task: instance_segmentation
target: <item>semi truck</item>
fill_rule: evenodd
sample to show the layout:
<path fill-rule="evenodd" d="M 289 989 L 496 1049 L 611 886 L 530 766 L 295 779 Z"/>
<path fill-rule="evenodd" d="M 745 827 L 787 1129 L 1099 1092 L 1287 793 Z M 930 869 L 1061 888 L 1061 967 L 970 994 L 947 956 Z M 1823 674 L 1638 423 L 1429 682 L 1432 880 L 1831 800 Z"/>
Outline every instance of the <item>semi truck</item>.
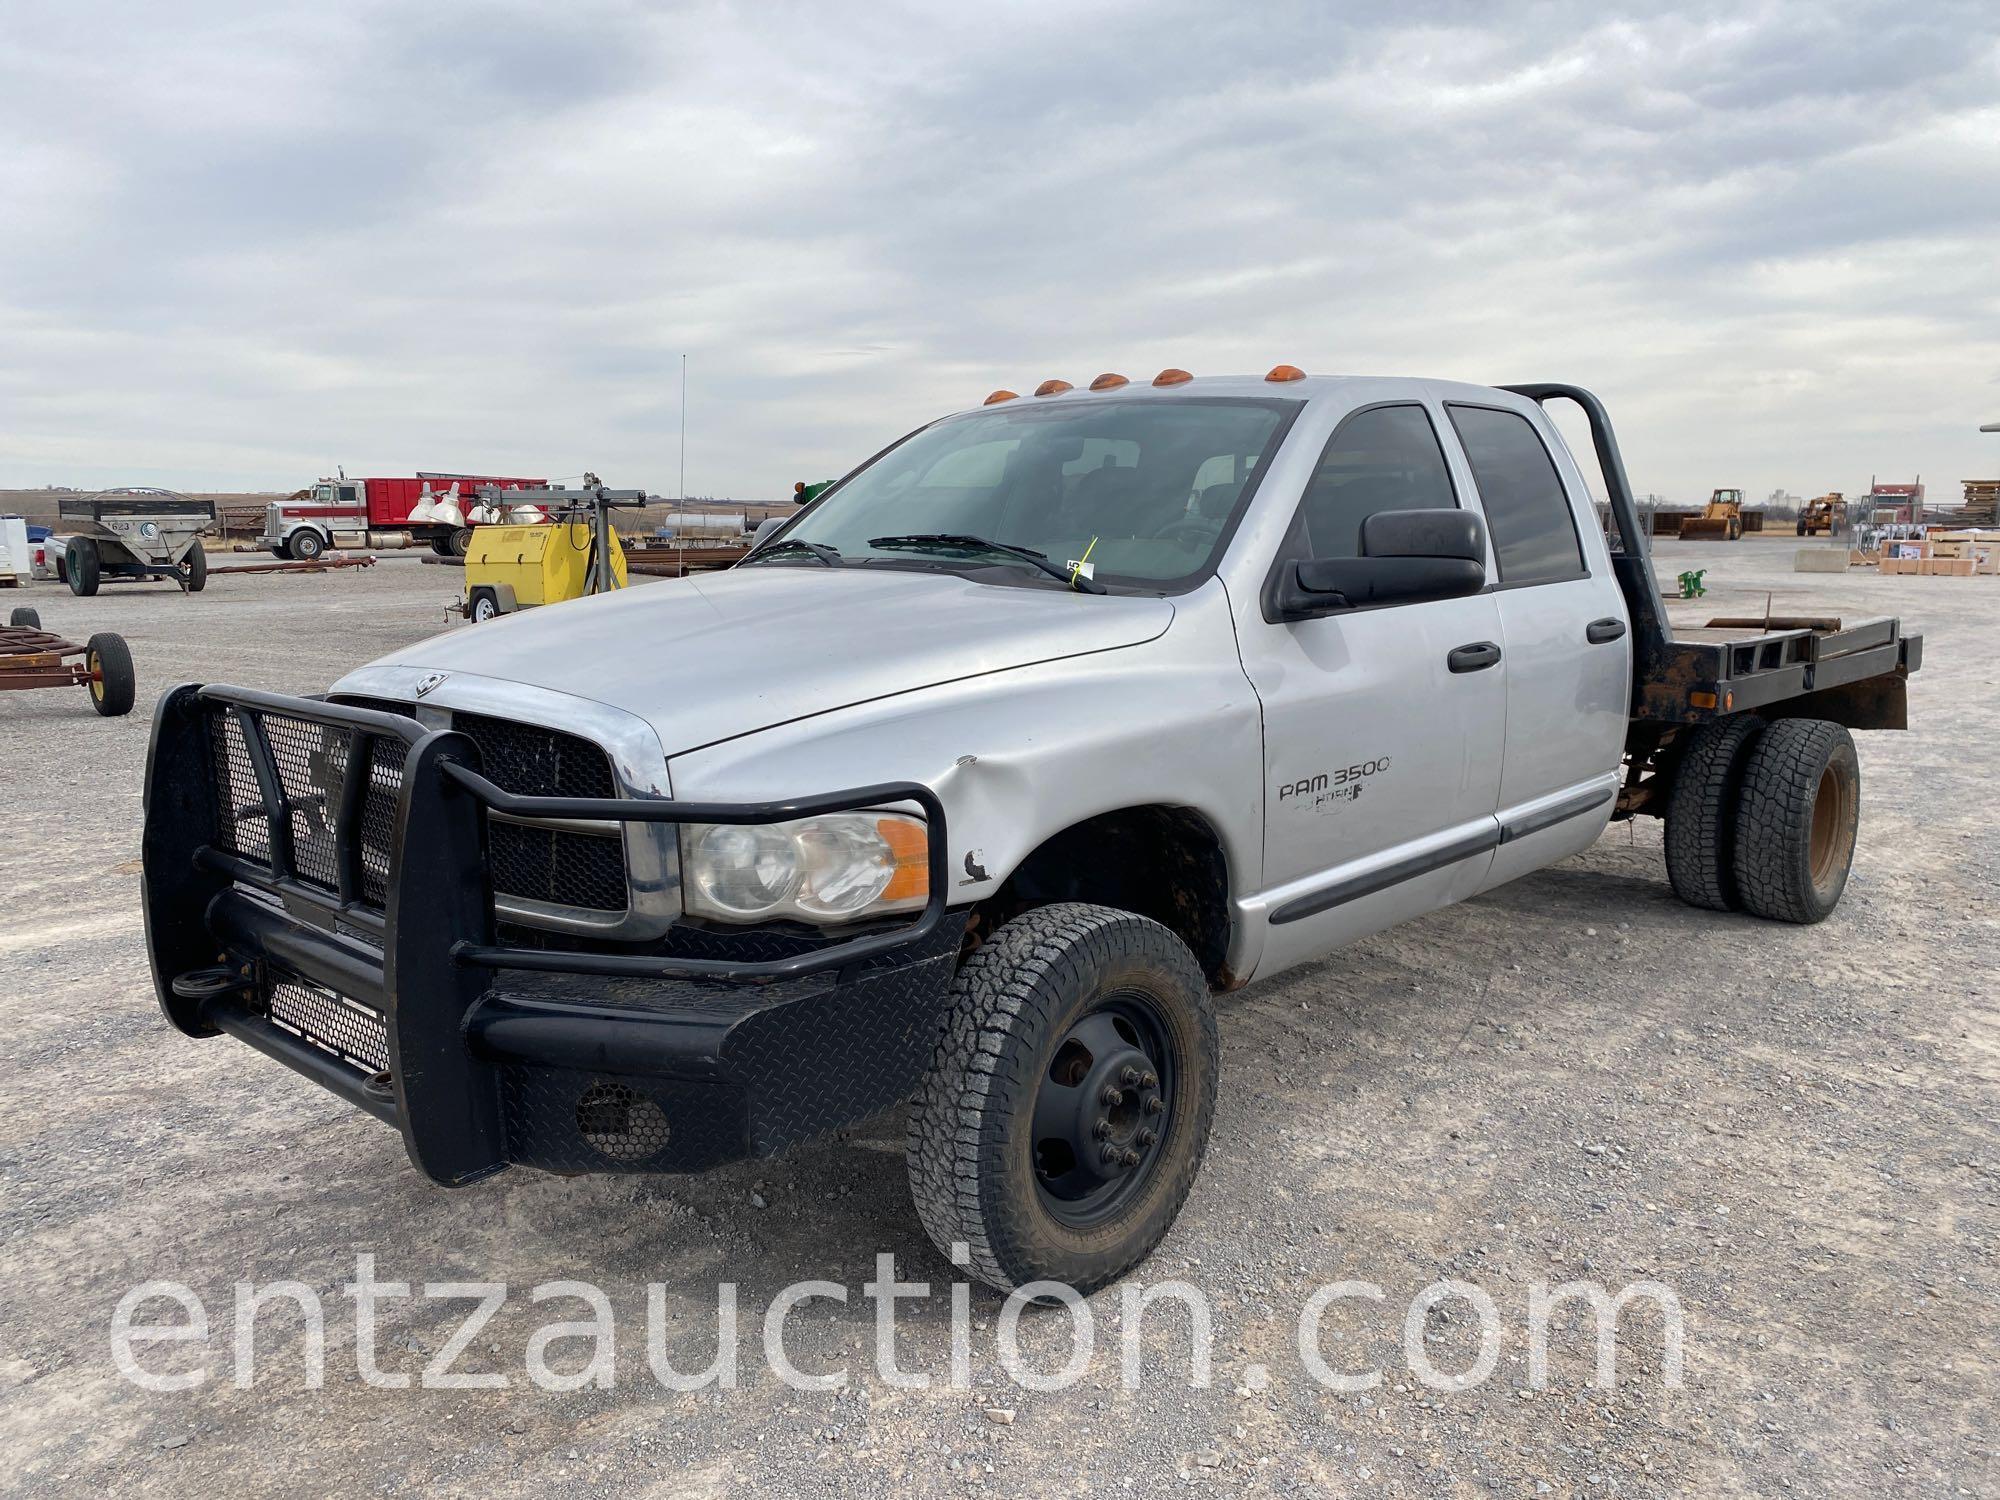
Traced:
<path fill-rule="evenodd" d="M 367 547 L 371 534 L 406 533 L 413 541 L 426 542 L 440 555 L 464 556 L 471 540 L 473 499 L 480 486 L 514 489 L 544 487 L 545 479 L 438 473 L 422 473 L 405 477 L 325 478 L 283 500 L 268 505 L 260 545 L 278 557 L 309 561 L 335 547 Z M 456 488 L 458 519 L 441 521 L 428 516 L 423 509 L 426 498 L 441 499 L 451 496 Z"/>
<path fill-rule="evenodd" d="M 906 1101 L 905 1160 L 917 1217 L 935 1244 L 996 1288 L 1105 1286 L 1143 1261 L 1175 1221 L 1207 1149 L 1218 1090 L 1257 1084 L 1223 1072 L 1215 997 L 1571 857 L 1621 818 L 1663 817 L 1665 880 L 1689 906 L 1789 923 L 1819 923 L 1841 902 L 1860 828 L 1861 777 L 1851 730 L 1902 730 L 1923 642 L 1893 619 L 1669 616 L 1605 406 L 1581 387 L 1310 376 L 1283 364 L 1261 377 L 1053 380 L 927 424 L 852 471 L 724 573 L 611 593 L 410 645 L 305 697 L 213 683 L 175 686 L 159 702 L 146 774 L 142 899 L 156 997 L 187 1038 L 231 1037 L 276 1059 L 388 1126 L 432 1183 L 459 1188 L 513 1167 L 562 1172 L 695 1172 L 774 1153 Z M 1544 407 L 1582 408 L 1614 524 L 1598 526 L 1586 477 Z M 1595 942 L 1575 962 L 1617 970 L 1617 946 Z"/>

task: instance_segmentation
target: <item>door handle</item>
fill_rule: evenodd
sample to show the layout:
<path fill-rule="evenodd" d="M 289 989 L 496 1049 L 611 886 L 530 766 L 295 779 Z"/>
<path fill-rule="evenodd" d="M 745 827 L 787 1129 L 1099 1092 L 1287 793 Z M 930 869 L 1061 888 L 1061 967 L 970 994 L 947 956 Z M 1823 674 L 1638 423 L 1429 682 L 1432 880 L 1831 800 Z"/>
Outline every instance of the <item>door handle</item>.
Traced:
<path fill-rule="evenodd" d="M 1589 644 L 1602 644 L 1619 640 L 1625 633 L 1626 627 L 1623 621 L 1614 617 L 1608 617 L 1591 622 L 1586 629 L 1586 639 Z"/>
<path fill-rule="evenodd" d="M 1496 664 L 1501 660 L 1502 653 L 1499 645 L 1491 642 L 1480 642 L 1463 645 L 1450 651 L 1447 658 L 1449 670 L 1453 673 L 1466 673 L 1481 670 Z"/>

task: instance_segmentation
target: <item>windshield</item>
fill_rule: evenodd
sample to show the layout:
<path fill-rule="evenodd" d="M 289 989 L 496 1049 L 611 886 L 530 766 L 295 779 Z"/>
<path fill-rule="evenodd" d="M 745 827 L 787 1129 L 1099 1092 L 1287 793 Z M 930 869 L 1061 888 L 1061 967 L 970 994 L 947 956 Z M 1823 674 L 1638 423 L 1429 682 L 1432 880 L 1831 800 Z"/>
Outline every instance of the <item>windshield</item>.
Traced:
<path fill-rule="evenodd" d="M 1067 572 L 1087 558 L 1086 577 L 1157 592 L 1195 582 L 1213 568 L 1244 501 L 1300 403 L 1280 400 L 1172 398 L 997 408 L 948 419 L 913 435 L 818 501 L 784 533 L 784 539 L 835 549 L 841 562 L 1008 569 L 1024 582 L 1046 583 L 1049 576 L 1030 562 L 970 547 L 969 539 L 1032 550 Z M 812 566 L 816 560 L 802 547 L 774 555 L 772 561 Z"/>

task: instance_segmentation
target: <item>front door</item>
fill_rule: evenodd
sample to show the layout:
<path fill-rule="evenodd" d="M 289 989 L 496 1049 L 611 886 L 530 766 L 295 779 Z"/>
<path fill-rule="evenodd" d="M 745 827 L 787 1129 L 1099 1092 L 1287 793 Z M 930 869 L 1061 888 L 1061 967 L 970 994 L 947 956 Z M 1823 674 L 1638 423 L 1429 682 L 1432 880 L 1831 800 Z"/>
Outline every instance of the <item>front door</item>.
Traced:
<path fill-rule="evenodd" d="M 1494 849 L 1507 704 L 1499 603 L 1491 593 L 1464 598 L 1353 610 L 1302 621 L 1253 620 L 1239 641 L 1246 670 L 1262 704 L 1265 753 L 1265 851 L 1262 905 L 1269 928 L 1259 971 L 1269 972 L 1468 894 L 1480 884 Z M 1401 402 L 1363 408 L 1347 417 L 1329 440 L 1306 491 L 1278 562 L 1357 554 L 1361 521 L 1376 511 L 1459 507 L 1429 408 Z"/>

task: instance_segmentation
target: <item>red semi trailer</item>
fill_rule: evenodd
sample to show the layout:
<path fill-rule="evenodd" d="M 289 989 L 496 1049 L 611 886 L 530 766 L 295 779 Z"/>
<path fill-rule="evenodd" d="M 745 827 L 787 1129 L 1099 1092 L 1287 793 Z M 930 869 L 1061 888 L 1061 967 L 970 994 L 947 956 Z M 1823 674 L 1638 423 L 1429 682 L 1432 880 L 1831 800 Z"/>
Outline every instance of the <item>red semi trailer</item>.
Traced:
<path fill-rule="evenodd" d="M 474 523 L 470 518 L 480 486 L 516 489 L 544 487 L 544 478 L 434 473 L 420 473 L 411 477 L 324 478 L 289 498 L 267 506 L 261 545 L 278 557 L 311 560 L 333 546 L 368 546 L 370 533 L 406 532 L 414 540 L 427 542 L 439 554 L 464 556 Z M 432 517 L 425 496 L 440 504 L 452 496 L 459 517 Z"/>

